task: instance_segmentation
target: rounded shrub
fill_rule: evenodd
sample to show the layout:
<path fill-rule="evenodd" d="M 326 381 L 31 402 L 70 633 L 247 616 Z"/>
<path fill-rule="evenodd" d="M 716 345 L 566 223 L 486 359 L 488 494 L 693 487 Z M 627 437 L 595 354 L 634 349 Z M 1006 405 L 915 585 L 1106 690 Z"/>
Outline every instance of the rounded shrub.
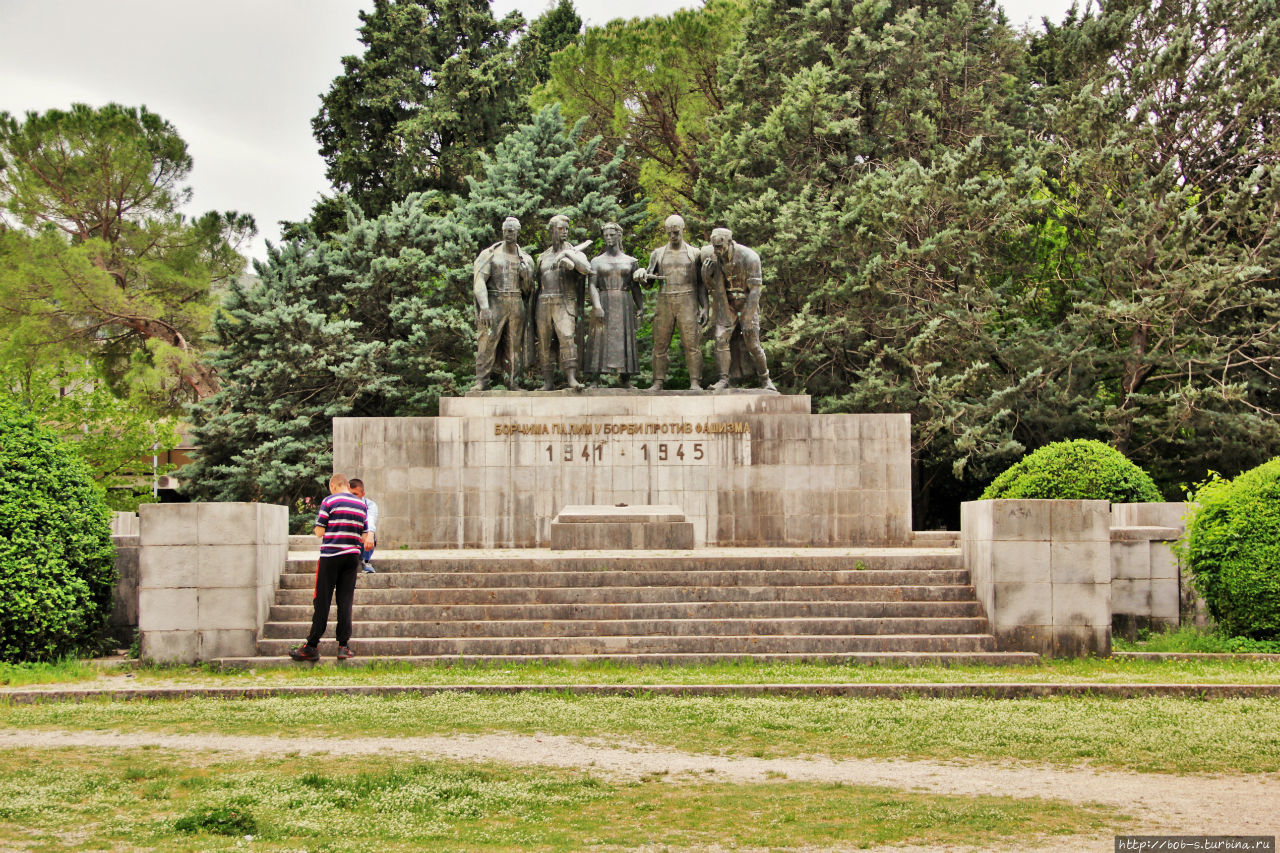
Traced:
<path fill-rule="evenodd" d="M 1049 444 L 1031 453 L 996 477 L 983 493 L 980 499 L 1045 499 L 1106 500 L 1116 503 L 1158 502 L 1163 498 L 1149 475 L 1114 448 L 1095 440 L 1072 440 Z"/>
<path fill-rule="evenodd" d="M 1280 459 L 1274 459 L 1231 480 L 1215 478 L 1193 494 L 1193 513 L 1188 523 L 1184 554 L 1194 582 L 1223 633 L 1258 640 L 1280 640 Z"/>
<path fill-rule="evenodd" d="M 109 612 L 115 577 L 114 554 L 105 502 L 86 465 L 77 453 L 9 401 L 0 397 L 0 661 L 11 662 L 49 660 L 93 646 L 98 640 Z"/>

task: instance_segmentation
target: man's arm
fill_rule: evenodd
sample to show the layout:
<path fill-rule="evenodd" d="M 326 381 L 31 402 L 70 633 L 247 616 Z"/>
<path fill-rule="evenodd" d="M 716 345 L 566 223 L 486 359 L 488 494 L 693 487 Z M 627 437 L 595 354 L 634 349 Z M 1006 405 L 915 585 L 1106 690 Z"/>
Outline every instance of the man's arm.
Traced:
<path fill-rule="evenodd" d="M 703 267 L 700 261 L 700 250 L 690 247 L 689 251 L 693 269 L 692 274 L 695 294 L 699 308 L 698 324 L 701 325 L 706 322 L 709 310 L 708 293 Z"/>
<path fill-rule="evenodd" d="M 322 501 L 317 515 L 317 519 L 313 531 L 315 536 L 322 539 L 327 528 L 328 514 L 328 508 L 324 501 Z"/>
<path fill-rule="evenodd" d="M 758 255 L 753 252 L 743 265 L 746 276 L 747 295 L 742 314 L 744 322 L 748 322 L 755 317 L 758 311 L 762 293 L 762 280 L 761 263 Z"/>
<path fill-rule="evenodd" d="M 487 286 L 487 278 L 489 271 L 489 263 L 492 257 L 492 249 L 486 249 L 478 256 L 473 266 L 473 292 L 479 314 L 482 321 L 487 321 L 491 319 L 491 315 Z"/>

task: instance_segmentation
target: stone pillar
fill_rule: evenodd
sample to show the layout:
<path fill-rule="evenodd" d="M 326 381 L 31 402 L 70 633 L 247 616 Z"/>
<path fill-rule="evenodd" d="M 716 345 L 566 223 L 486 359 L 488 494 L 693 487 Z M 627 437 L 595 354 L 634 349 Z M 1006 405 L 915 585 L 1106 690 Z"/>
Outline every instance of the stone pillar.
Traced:
<path fill-rule="evenodd" d="M 968 502 L 962 505 L 961 549 L 979 600 L 984 604 L 999 650 L 1035 652 L 1062 658 L 1111 653 L 1111 575 L 1109 502 L 1105 501 L 997 500 Z"/>
<path fill-rule="evenodd" d="M 138 617 L 142 656 L 153 660 L 191 662 L 225 656 L 255 655 L 258 636 L 268 614 L 288 550 L 288 510 L 285 506 L 251 503 L 191 503 L 187 504 L 147 504 L 140 506 Z"/>
<path fill-rule="evenodd" d="M 1139 629 L 1177 628 L 1181 621 L 1182 601 L 1187 593 L 1195 594 L 1184 581 L 1173 546 L 1184 533 L 1186 506 L 1183 502 L 1112 504 L 1112 596 L 1113 630 L 1134 640 Z"/>
<path fill-rule="evenodd" d="M 113 534 L 112 538 L 115 554 L 116 582 L 112 598 L 112 608 L 108 623 L 108 635 L 121 647 L 127 646 L 132 642 L 138 627 L 138 595 L 139 537 L 136 533 L 136 516 L 132 535 Z"/>

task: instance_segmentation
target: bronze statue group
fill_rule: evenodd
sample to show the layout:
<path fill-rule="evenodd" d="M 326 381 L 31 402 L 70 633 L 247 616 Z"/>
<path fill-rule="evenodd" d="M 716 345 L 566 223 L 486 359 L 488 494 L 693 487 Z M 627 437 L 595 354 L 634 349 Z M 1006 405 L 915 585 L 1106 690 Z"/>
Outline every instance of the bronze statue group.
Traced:
<path fill-rule="evenodd" d="M 591 260 L 583 253 L 590 243 L 568 244 L 569 219 L 557 214 L 548 223 L 549 246 L 534 261 L 518 244 L 520 222 L 509 216 L 502 225 L 502 240 L 481 252 L 474 264 L 474 289 L 478 318 L 475 390 L 488 390 L 495 369 L 499 369 L 508 388 L 514 389 L 525 366 L 536 363 L 542 374 L 544 391 L 556 390 L 557 361 L 568 389 L 581 390 L 584 377 L 617 374 L 623 388 L 632 388 L 632 377 L 640 372 L 637 339 L 644 303 L 642 285 L 653 282 L 658 288 L 653 327 L 653 382 L 649 390 L 662 390 L 666 381 L 673 330 L 679 330 L 692 391 L 702 391 L 702 331 L 710 313 L 717 377 L 709 390 L 720 391 L 753 376 L 763 389 L 775 391 L 760 342 L 759 307 L 762 283 L 760 255 L 734 241 L 728 228 L 714 228 L 708 245 L 696 248 L 684 240 L 685 222 L 678 214 L 664 222 L 668 242 L 652 251 L 647 269 L 622 250 L 622 229 L 613 222 L 601 227 L 605 250 Z"/>

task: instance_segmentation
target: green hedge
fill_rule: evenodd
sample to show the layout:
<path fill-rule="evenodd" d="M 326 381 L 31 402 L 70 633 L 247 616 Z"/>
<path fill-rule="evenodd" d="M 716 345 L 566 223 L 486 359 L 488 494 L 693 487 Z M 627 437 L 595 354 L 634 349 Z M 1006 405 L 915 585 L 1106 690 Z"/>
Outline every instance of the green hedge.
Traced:
<path fill-rule="evenodd" d="M 995 478 L 983 493 L 980 499 L 1051 499 L 1106 500 L 1116 503 L 1158 502 L 1163 498 L 1150 476 L 1116 450 L 1101 442 L 1093 440 L 1073 440 L 1049 444 L 1028 455 Z"/>
<path fill-rule="evenodd" d="M 78 454 L 9 400 L 0 397 L 0 661 L 13 662 L 48 660 L 97 646 L 109 611 L 115 580 L 114 553 L 105 501 L 89 470 Z"/>
<path fill-rule="evenodd" d="M 1280 459 L 1274 459 L 1231 480 L 1219 479 L 1211 481 L 1193 493 L 1194 510 L 1188 525 L 1184 556 L 1193 574 L 1193 583 L 1203 596 L 1212 616 L 1226 634 L 1261 640 L 1280 640 Z"/>

